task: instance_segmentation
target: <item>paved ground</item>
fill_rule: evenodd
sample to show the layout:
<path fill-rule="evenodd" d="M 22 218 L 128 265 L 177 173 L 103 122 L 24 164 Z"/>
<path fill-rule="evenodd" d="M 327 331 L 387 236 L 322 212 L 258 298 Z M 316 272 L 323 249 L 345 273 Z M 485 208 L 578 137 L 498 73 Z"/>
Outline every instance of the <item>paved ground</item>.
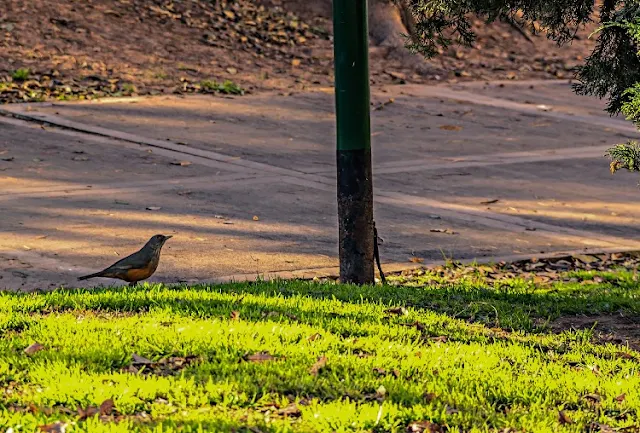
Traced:
<path fill-rule="evenodd" d="M 76 276 L 101 268 L 137 249 L 154 233 L 173 234 L 154 280 L 169 282 L 254 278 L 258 275 L 313 276 L 337 272 L 333 94 L 329 90 L 285 96 L 266 94 L 236 98 L 172 97 L 96 103 L 11 105 L 0 109 L 18 116 L 0 118 L 0 287 L 30 289 L 77 285 Z M 640 227 L 637 178 L 624 172 L 611 177 L 603 153 L 609 145 L 638 136 L 631 125 L 602 113 L 602 102 L 572 95 L 568 83 L 557 82 L 459 84 L 453 87 L 392 86 L 373 90 L 373 128 L 377 226 L 384 241 L 381 251 L 386 270 L 415 266 L 414 255 L 427 263 L 447 258 L 466 259 L 545 254 L 584 249 L 639 249 L 636 233 Z"/>

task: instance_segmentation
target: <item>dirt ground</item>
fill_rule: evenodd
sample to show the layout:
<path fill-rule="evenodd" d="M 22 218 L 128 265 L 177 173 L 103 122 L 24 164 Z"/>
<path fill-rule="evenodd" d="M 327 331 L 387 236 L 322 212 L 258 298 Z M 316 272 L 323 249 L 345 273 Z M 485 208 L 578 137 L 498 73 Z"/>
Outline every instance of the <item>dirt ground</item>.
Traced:
<path fill-rule="evenodd" d="M 333 84 L 331 32 L 331 21 L 326 8 L 310 7 L 309 3 L 296 0 L 264 2 L 245 0 L 231 2 L 148 0 L 51 0 L 5 0 L 0 11 L 0 84 L 0 103 L 45 98 L 90 98 L 103 95 L 164 94 L 201 92 L 203 81 L 233 81 L 249 91 L 274 90 L 285 92 L 328 86 Z M 546 78 L 566 78 L 591 50 L 596 41 L 587 38 L 591 29 L 581 30 L 573 43 L 561 48 L 542 36 L 524 36 L 509 24 L 499 23 L 488 25 L 477 19 L 473 25 L 478 37 L 474 48 L 452 47 L 430 62 L 433 72 L 421 77 L 388 59 L 385 49 L 371 49 L 371 74 L 374 85 L 400 81 L 421 82 Z M 31 71 L 27 79 L 18 79 L 12 75 L 22 67 Z M 299 15 L 283 11 L 283 6 Z"/>
<path fill-rule="evenodd" d="M 595 340 L 604 344 L 608 343 L 613 344 L 624 345 L 636 351 L 640 351 L 640 324 L 636 318 L 617 315 L 612 316 L 570 316 L 561 318 L 553 322 L 551 326 L 553 330 L 560 332 L 568 330 L 583 330 L 588 329 L 594 331 Z"/>

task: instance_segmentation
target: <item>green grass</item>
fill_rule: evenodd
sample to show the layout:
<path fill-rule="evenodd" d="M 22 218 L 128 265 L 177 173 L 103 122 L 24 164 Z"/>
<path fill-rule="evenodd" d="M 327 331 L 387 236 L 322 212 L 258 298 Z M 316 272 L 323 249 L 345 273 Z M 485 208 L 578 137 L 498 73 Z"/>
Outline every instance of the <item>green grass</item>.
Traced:
<path fill-rule="evenodd" d="M 30 73 L 29 69 L 25 68 L 21 68 L 16 70 L 12 73 L 12 76 L 13 80 L 19 81 L 23 81 L 28 79 L 30 75 Z"/>
<path fill-rule="evenodd" d="M 601 285 L 558 284 L 542 289 L 517 279 L 494 288 L 469 280 L 456 284 L 424 286 L 418 277 L 399 286 L 360 287 L 295 281 L 172 288 L 157 285 L 129 288 L 0 295 L 0 390 L 0 428 L 21 432 L 37 431 L 38 426 L 59 421 L 68 423 L 67 431 L 116 432 L 149 431 L 214 432 L 405 432 L 412 422 L 430 421 L 454 431 L 477 432 L 521 431 L 534 432 L 584 432 L 597 423 L 615 428 L 637 426 L 640 408 L 640 363 L 636 351 L 609 344 L 596 344 L 592 331 L 550 333 L 542 322 L 567 314 L 639 313 L 640 287 L 631 273 L 605 274 Z M 109 398 L 115 401 L 114 415 L 100 419 L 98 415 L 81 420 L 76 409 L 97 406 Z M 134 353 L 159 363 L 135 371 L 127 370 Z M 184 368 L 168 368 L 168 357 L 196 357 Z M 243 360 L 262 351 L 276 358 L 259 363 Z M 326 356 L 326 364 L 315 376 L 310 370 L 321 356 Z M 35 342 L 45 348 L 29 356 L 23 350 Z M 294 402 L 300 412 L 287 416 L 282 410 Z M 387 309 L 405 306 L 407 314 L 390 314 Z M 561 409 L 573 423 L 560 423 L 558 415 Z M 598 403 L 584 396 L 596 394 Z"/>
<path fill-rule="evenodd" d="M 244 90 L 239 85 L 229 80 L 224 81 L 222 84 L 219 83 L 214 80 L 204 80 L 200 82 L 200 86 L 203 91 L 219 93 L 237 95 L 244 95 Z"/>

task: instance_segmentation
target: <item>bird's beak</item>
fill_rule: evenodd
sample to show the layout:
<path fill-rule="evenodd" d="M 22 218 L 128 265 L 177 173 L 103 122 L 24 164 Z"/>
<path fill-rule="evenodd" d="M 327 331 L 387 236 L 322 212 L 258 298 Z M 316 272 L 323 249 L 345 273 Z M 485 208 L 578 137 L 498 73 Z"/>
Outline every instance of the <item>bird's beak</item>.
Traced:
<path fill-rule="evenodd" d="M 172 235 L 167 235 L 169 236 L 165 236 L 164 239 L 165 241 L 173 237 Z"/>

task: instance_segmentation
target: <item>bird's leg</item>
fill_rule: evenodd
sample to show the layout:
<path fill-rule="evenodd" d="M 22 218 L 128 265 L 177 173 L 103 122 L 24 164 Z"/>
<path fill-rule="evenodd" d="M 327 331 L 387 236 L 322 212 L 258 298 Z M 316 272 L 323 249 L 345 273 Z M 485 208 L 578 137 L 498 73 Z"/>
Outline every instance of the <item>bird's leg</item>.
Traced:
<path fill-rule="evenodd" d="M 137 283 L 138 282 L 130 282 L 129 285 L 129 287 L 136 287 Z"/>

